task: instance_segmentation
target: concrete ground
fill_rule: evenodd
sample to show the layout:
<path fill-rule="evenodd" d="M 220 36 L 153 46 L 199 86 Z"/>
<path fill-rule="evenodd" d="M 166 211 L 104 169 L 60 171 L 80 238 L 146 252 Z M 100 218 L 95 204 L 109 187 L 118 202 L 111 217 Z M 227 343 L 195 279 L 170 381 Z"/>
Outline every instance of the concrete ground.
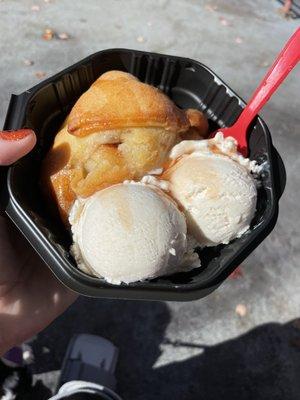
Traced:
<path fill-rule="evenodd" d="M 58 371 L 67 344 L 72 334 L 84 332 L 101 335 L 113 341 L 120 348 L 120 360 L 117 372 L 120 393 L 125 399 L 146 400 L 171 398 L 175 400 L 244 399 L 297 400 L 300 395 L 300 258 L 300 233 L 299 228 L 300 198 L 300 65 L 289 77 L 261 114 L 272 132 L 274 143 L 284 160 L 288 179 L 285 193 L 280 203 L 280 215 L 275 229 L 259 248 L 243 263 L 241 276 L 226 281 L 216 292 L 204 299 L 188 303 L 158 303 L 100 300 L 81 298 L 63 315 L 37 337 L 33 344 L 35 360 L 31 369 L 53 389 L 58 375 Z M 73 2 L 65 0 L 1 0 L 0 47 L 1 51 L 0 72 L 0 119 L 3 123 L 10 94 L 22 92 L 36 83 L 45 76 L 49 76 L 88 55 L 102 49 L 116 47 L 134 48 L 194 58 L 209 66 L 244 98 L 248 98 L 283 44 L 299 24 L 299 20 L 285 20 L 276 12 L 279 5 L 275 0 L 164 0 L 148 1 L 89 0 Z M 46 28 L 69 35 L 67 40 L 54 39 L 46 41 L 40 37 Z"/>

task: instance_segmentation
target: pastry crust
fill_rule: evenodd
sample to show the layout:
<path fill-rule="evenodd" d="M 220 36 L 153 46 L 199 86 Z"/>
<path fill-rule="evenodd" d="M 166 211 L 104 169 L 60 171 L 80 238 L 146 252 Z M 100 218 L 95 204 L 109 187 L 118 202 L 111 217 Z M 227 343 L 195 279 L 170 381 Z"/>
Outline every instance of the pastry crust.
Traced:
<path fill-rule="evenodd" d="M 208 128 L 207 121 L 201 112 L 194 110 L 181 110 L 166 96 L 156 88 L 142 83 L 130 74 L 118 71 L 110 71 L 101 76 L 78 100 L 64 124 L 56 136 L 53 145 L 43 163 L 42 173 L 43 185 L 49 195 L 58 205 L 62 218 L 66 222 L 71 207 L 77 197 L 88 197 L 97 191 L 113 184 L 122 182 L 128 179 L 138 180 L 150 171 L 164 166 L 168 157 L 169 152 L 174 145 L 183 139 L 205 136 Z"/>
<path fill-rule="evenodd" d="M 164 94 L 159 89 L 141 82 L 131 74 L 119 71 L 109 71 L 98 78 L 92 85 L 80 98 L 72 109 L 68 122 L 68 132 L 80 137 L 87 135 L 91 133 L 117 129 L 122 129 L 134 127 L 157 127 L 176 132 L 182 132 L 187 130 L 190 124 L 187 115 L 181 110 Z"/>

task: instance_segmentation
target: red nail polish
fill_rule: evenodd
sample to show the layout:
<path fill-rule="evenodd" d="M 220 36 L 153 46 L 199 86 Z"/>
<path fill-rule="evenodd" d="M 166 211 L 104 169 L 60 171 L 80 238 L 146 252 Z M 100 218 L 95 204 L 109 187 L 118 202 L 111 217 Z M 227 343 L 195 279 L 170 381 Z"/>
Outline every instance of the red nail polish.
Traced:
<path fill-rule="evenodd" d="M 14 130 L 16 131 L 10 130 L 12 131 L 0 131 L 0 139 L 4 140 L 13 141 L 18 141 L 23 139 L 32 133 L 34 132 L 30 129 L 21 129 L 19 130 Z"/>

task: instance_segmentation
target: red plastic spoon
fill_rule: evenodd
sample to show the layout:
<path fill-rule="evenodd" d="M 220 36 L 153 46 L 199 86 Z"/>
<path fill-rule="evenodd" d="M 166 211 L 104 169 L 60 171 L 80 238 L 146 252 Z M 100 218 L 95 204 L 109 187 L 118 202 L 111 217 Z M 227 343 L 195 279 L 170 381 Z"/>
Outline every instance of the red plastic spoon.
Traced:
<path fill-rule="evenodd" d="M 254 118 L 276 90 L 290 72 L 300 60 L 300 29 L 299 27 L 291 37 L 279 55 L 254 93 L 252 97 L 244 109 L 235 123 L 231 127 L 218 129 L 217 132 L 222 132 L 225 137 L 232 136 L 238 141 L 238 149 L 240 153 L 247 157 L 248 153 L 247 130 Z M 215 131 L 211 136 L 213 137 L 216 133 Z"/>

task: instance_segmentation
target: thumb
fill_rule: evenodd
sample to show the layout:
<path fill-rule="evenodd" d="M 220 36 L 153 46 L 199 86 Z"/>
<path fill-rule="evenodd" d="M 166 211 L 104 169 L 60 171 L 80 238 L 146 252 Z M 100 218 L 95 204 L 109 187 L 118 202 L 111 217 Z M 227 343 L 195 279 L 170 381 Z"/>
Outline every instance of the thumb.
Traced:
<path fill-rule="evenodd" d="M 27 129 L 20 129 L 22 130 L 10 131 L 0 131 L 0 165 L 4 166 L 9 165 L 13 163 L 25 155 L 32 150 L 36 143 L 36 136 L 33 130 Z"/>

